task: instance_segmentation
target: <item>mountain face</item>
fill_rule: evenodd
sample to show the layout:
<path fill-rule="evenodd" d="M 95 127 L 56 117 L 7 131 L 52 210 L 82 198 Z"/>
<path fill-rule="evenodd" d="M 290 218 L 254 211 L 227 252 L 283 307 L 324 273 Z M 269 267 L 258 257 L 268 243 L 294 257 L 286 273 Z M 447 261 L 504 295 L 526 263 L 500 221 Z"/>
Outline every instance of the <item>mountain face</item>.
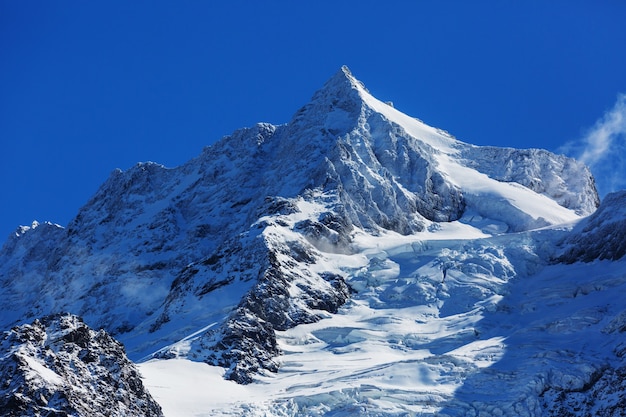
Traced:
<path fill-rule="evenodd" d="M 594 214 L 579 223 L 574 232 L 566 239 L 567 249 L 558 260 L 565 263 L 573 263 L 578 261 L 589 262 L 599 259 L 619 260 L 626 255 L 626 191 L 621 191 L 607 195 L 603 203 Z"/>
<path fill-rule="evenodd" d="M 91 327 L 102 328 L 125 344 L 130 358 L 137 361 L 146 382 L 168 414 L 243 415 L 471 415 L 591 415 L 598 410 L 617 412 L 625 408 L 614 396 L 624 391 L 617 382 L 623 373 L 623 313 L 616 293 L 625 288 L 622 240 L 624 226 L 621 193 L 608 197 L 600 207 L 592 175 L 582 163 L 547 151 L 473 146 L 408 116 L 373 97 L 344 66 L 284 125 L 261 124 L 237 131 L 203 150 L 198 157 L 175 169 L 144 162 L 126 171 L 116 170 L 65 228 L 47 222 L 19 228 L 0 249 L 1 329 L 65 310 L 81 316 Z M 204 391 L 195 398 L 193 386 L 162 391 L 184 369 L 219 388 L 215 397 Z M 247 385 L 246 392 L 232 388 L 230 380 Z M 593 406 L 589 398 L 605 398 Z M 508 394 L 496 396 L 504 385 Z"/>
<path fill-rule="evenodd" d="M 163 415 L 160 407 L 145 390 L 139 374 L 134 365 L 126 357 L 123 346 L 112 338 L 103 330 L 96 332 L 90 329 L 77 316 L 65 315 L 55 315 L 14 328 L 4 334 L 0 360 L 0 374 L 3 382 L 0 391 L 0 408 L 3 416 L 24 416 L 28 415 L 55 416 L 85 415 L 94 416 L 120 416 L 137 415 L 158 417 Z"/>

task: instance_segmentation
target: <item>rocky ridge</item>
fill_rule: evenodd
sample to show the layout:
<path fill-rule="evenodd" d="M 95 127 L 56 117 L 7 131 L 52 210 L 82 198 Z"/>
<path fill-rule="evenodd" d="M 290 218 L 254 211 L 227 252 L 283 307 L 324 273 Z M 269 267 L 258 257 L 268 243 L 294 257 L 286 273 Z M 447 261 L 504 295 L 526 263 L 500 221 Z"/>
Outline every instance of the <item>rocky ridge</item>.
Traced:
<path fill-rule="evenodd" d="M 1 343 L 0 372 L 3 381 L 0 387 L 0 408 L 3 416 L 72 416 L 76 415 L 103 416 L 163 416 L 161 408 L 144 388 L 140 375 L 134 365 L 126 356 L 123 346 L 104 331 L 96 332 L 87 327 L 83 321 L 76 316 L 60 314 L 45 317 L 32 323 L 16 327 L 4 333 Z"/>

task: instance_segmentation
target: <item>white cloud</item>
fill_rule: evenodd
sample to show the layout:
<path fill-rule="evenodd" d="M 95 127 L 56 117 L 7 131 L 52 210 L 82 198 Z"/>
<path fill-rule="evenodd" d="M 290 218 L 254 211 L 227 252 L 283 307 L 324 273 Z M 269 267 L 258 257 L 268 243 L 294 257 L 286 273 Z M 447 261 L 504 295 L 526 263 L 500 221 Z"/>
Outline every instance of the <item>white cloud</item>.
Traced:
<path fill-rule="evenodd" d="M 595 177 L 600 195 L 603 196 L 607 193 L 619 189 L 626 188 L 626 94 L 619 94 L 614 106 L 604 114 L 584 136 L 580 141 L 566 145 L 560 150 L 571 155 L 589 166 Z"/>

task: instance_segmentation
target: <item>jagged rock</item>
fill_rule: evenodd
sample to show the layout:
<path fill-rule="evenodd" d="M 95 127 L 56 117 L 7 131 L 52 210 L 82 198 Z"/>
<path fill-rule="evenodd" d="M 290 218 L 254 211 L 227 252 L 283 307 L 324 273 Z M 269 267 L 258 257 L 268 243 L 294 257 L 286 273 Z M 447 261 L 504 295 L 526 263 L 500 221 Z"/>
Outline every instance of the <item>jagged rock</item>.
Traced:
<path fill-rule="evenodd" d="M 626 411 L 626 397 L 622 394 L 626 393 L 626 366 L 615 368 L 606 367 L 592 374 L 589 380 L 582 387 L 570 388 L 552 387 L 543 392 L 540 398 L 545 415 L 551 417 L 593 417 L 597 416 L 622 417 Z"/>
<path fill-rule="evenodd" d="M 276 358 L 280 353 L 272 324 L 261 319 L 255 314 L 244 308 L 238 308 L 218 333 L 210 332 L 201 340 L 200 346 L 209 352 L 205 361 L 211 364 L 227 368 L 226 378 L 242 384 L 247 384 L 254 381 L 254 376 L 264 371 L 275 372 L 280 368 Z"/>
<path fill-rule="evenodd" d="M 591 262 L 597 259 L 617 260 L 623 258 L 626 253 L 626 190 L 607 195 L 604 199 L 596 212 L 579 224 L 565 240 L 563 253 L 557 258 L 557 262 L 571 263 L 578 262 Z"/>
<path fill-rule="evenodd" d="M 45 317 L 30 324 L 22 325 L 4 333 L 1 343 L 0 370 L 0 409 L 4 416 L 162 416 L 161 408 L 144 388 L 140 375 L 133 364 L 127 359 L 123 346 L 102 330 L 95 332 L 76 316 L 59 314 Z"/>
<path fill-rule="evenodd" d="M 308 270 L 306 265 L 313 265 L 320 254 L 303 239 L 299 241 L 281 241 L 278 234 L 268 234 L 256 244 L 263 242 L 264 246 L 235 258 L 216 257 L 214 264 L 210 263 L 213 270 L 223 271 L 228 262 L 245 259 L 256 268 L 249 267 L 240 272 L 256 271 L 258 275 L 252 287 L 242 298 L 237 307 L 217 330 L 208 331 L 192 344 L 191 356 L 227 368 L 226 377 L 241 383 L 251 383 L 254 379 L 254 374 L 267 371 L 276 372 L 279 366 L 275 357 L 280 354 L 276 341 L 274 330 L 286 330 L 299 324 L 310 323 L 319 320 L 323 312 L 335 313 L 349 297 L 350 290 L 343 277 L 335 273 L 316 273 Z M 158 353 L 158 357 L 171 357 L 167 350 Z M 208 274 L 208 269 L 202 269 L 203 273 Z M 292 296 L 294 292 L 298 293 L 297 297 Z M 238 276 L 237 280 L 241 281 L 242 277 Z"/>

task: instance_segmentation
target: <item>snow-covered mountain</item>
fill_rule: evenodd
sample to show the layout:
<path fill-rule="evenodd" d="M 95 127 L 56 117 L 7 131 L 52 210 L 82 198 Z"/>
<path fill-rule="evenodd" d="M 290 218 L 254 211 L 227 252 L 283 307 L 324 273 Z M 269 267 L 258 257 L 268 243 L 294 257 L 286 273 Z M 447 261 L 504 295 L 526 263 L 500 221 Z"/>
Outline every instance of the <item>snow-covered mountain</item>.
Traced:
<path fill-rule="evenodd" d="M 622 415 L 624 335 L 626 314 L 619 296 L 626 283 L 626 266 L 623 262 L 623 194 L 612 195 L 600 206 L 592 175 L 580 162 L 545 151 L 472 146 L 376 100 L 344 66 L 284 125 L 259 124 L 224 138 L 187 163 L 174 169 L 151 163 L 139 164 L 127 171 L 116 170 L 66 228 L 46 223 L 19 228 L 0 249 L 1 328 L 65 310 L 81 316 L 92 327 L 105 329 L 125 344 L 130 358 L 138 362 L 146 384 L 167 415 Z"/>

